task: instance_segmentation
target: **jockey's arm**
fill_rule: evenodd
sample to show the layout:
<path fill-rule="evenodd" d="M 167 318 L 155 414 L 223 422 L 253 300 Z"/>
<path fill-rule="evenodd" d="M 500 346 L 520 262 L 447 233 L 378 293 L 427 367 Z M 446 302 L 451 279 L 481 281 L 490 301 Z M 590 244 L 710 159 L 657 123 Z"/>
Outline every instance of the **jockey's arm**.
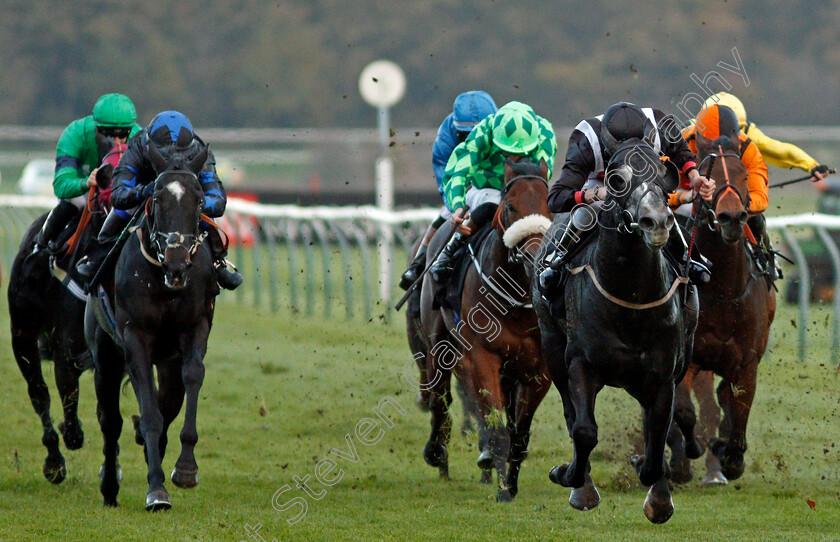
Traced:
<path fill-rule="evenodd" d="M 748 177 L 747 182 L 750 201 L 748 210 L 750 214 L 756 214 L 765 210 L 768 205 L 768 168 L 755 142 L 751 142 L 744 151 L 741 158 L 748 172 Z"/>
<path fill-rule="evenodd" d="M 113 174 L 111 201 L 114 208 L 120 210 L 129 210 L 139 205 L 146 199 L 143 192 L 146 185 L 152 182 L 154 178 L 150 163 L 145 157 L 143 150 L 144 143 L 147 139 L 139 135 L 129 140 L 127 148 Z"/>
<path fill-rule="evenodd" d="M 205 165 L 198 178 L 205 197 L 205 204 L 202 212 L 213 219 L 222 216 L 225 210 L 227 199 L 226 192 L 222 183 L 217 174 L 215 166 L 215 160 L 211 150 Z"/>
<path fill-rule="evenodd" d="M 84 126 L 84 119 L 79 119 L 66 127 L 59 139 L 56 149 L 56 165 L 53 186 L 55 195 L 60 199 L 70 199 L 86 193 L 88 189 L 88 176 L 82 174 L 82 161 L 84 154 L 85 137 Z"/>
<path fill-rule="evenodd" d="M 809 172 L 819 163 L 802 149 L 792 144 L 779 141 L 770 137 L 765 134 L 754 124 L 750 123 L 746 127 L 744 132 L 755 144 L 766 162 L 777 167 L 788 168 L 797 168 Z"/>
<path fill-rule="evenodd" d="M 595 159 L 593 151 L 585 135 L 580 130 L 574 130 L 570 137 L 565 162 L 561 170 L 560 177 L 550 188 L 548 199 L 549 210 L 554 213 L 570 211 L 574 206 L 583 202 L 584 194 L 582 190 L 589 174 L 595 170 Z"/>

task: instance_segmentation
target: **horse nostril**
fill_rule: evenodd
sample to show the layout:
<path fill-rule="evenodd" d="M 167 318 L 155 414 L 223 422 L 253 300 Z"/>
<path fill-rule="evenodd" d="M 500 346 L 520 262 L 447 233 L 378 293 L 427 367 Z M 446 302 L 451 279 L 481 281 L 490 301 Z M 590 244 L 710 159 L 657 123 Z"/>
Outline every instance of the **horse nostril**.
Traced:
<path fill-rule="evenodd" d="M 653 231 L 656 227 L 656 221 L 650 217 L 646 216 L 639 219 L 638 223 L 641 230 L 648 232 Z"/>
<path fill-rule="evenodd" d="M 731 213 L 725 212 L 723 213 L 719 213 L 717 216 L 717 220 L 720 225 L 727 225 L 731 223 L 733 219 Z"/>
<path fill-rule="evenodd" d="M 748 214 L 746 211 L 742 211 L 738 213 L 737 218 L 738 222 L 742 225 L 746 223 L 748 219 Z"/>
<path fill-rule="evenodd" d="M 670 214 L 666 219 L 665 224 L 665 228 L 669 230 L 673 227 L 675 222 L 675 218 L 673 214 Z"/>

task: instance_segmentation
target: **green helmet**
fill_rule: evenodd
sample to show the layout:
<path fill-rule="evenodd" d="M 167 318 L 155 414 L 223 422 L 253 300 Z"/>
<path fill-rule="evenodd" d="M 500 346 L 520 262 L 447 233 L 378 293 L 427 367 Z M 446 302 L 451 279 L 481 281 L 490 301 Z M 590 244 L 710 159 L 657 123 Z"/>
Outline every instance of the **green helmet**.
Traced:
<path fill-rule="evenodd" d="M 129 127 L 133 126 L 136 120 L 136 110 L 134 105 L 128 97 L 122 94 L 113 93 L 104 95 L 98 99 L 93 108 L 93 118 L 96 127 Z"/>
<path fill-rule="evenodd" d="M 537 117 L 531 107 L 523 103 L 515 101 L 506 104 L 498 110 L 493 119 L 493 141 L 503 151 L 515 154 L 526 154 L 535 148 L 539 142 L 540 127 Z"/>

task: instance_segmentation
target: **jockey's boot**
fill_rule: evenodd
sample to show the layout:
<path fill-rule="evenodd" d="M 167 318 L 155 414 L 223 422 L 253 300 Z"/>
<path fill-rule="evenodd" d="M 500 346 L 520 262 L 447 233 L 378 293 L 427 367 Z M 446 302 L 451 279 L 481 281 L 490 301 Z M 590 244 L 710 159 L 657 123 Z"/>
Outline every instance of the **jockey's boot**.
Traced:
<path fill-rule="evenodd" d="M 754 247 L 756 256 L 760 260 L 760 264 L 764 266 L 764 271 L 770 276 L 771 282 L 779 278 L 783 278 L 781 268 L 775 258 L 775 252 L 772 247 L 766 228 L 766 220 L 762 213 L 750 216 L 748 221 L 748 225 L 754 236 L 758 245 Z"/>
<path fill-rule="evenodd" d="M 76 263 L 76 270 L 80 276 L 88 283 L 93 278 L 130 219 L 130 217 L 124 218 L 118 214 L 115 210 L 111 210 L 106 219 L 97 237 L 93 239 L 87 253 Z"/>
<path fill-rule="evenodd" d="M 688 246 L 686 246 L 685 235 L 680 235 L 676 228 L 681 228 L 680 224 L 675 224 L 671 231 L 667 242 L 663 250 L 663 254 L 675 269 L 678 274 L 682 275 L 686 267 L 686 261 L 688 258 Z M 692 258 L 688 267 L 688 275 L 689 283 L 695 285 L 703 285 L 708 283 L 711 278 L 711 273 L 712 263 L 701 254 L 695 243 L 692 249 Z"/>
<path fill-rule="evenodd" d="M 432 265 L 430 272 L 436 283 L 441 284 L 447 283 L 451 277 L 455 263 L 454 261 L 455 255 L 469 240 L 469 236 L 459 232 L 455 232 L 436 260 Z"/>
<path fill-rule="evenodd" d="M 61 199 L 54 209 L 49 214 L 44 224 L 37 237 L 33 253 L 48 247 L 58 236 L 64 229 L 70 221 L 78 212 L 76 206 L 68 200 Z"/>
<path fill-rule="evenodd" d="M 208 244 L 210 248 L 213 260 L 213 266 L 217 281 L 220 287 L 229 290 L 233 290 L 243 283 L 243 277 L 236 267 L 230 262 L 226 260 L 227 248 L 217 227 L 211 226 L 206 229 L 208 236 Z"/>
<path fill-rule="evenodd" d="M 591 228 L 587 230 L 580 230 L 570 221 L 567 225 L 562 235 L 555 245 L 557 251 L 553 255 L 549 255 L 551 259 L 547 261 L 547 265 L 540 274 L 538 280 L 540 292 L 546 296 L 555 293 L 562 282 L 563 272 L 563 268 L 570 256 L 574 254 L 583 243 L 593 233 L 595 229 Z"/>
<path fill-rule="evenodd" d="M 427 246 L 421 245 L 418 250 L 414 258 L 406 271 L 402 274 L 399 286 L 404 290 L 408 290 L 416 281 L 425 269 Z"/>

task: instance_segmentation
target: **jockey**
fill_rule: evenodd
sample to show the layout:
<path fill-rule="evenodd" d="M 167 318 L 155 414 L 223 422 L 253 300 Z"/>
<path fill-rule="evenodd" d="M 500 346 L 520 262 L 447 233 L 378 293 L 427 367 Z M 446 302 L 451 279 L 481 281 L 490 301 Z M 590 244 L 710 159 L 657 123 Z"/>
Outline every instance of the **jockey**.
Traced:
<path fill-rule="evenodd" d="M 653 148 L 661 155 L 667 156 L 688 178 L 704 199 L 710 200 L 714 192 L 714 182 L 700 175 L 696 165 L 696 155 L 689 149 L 678 128 L 674 117 L 656 109 L 639 107 L 626 101 L 612 105 L 603 115 L 581 121 L 575 128 L 570 137 L 565 162 L 559 178 L 551 187 L 548 199 L 549 208 L 553 213 L 571 212 L 577 205 L 592 204 L 607 197 L 607 188 L 601 181 L 610 158 L 602 141 L 606 135 L 620 142 L 636 138 L 641 139 L 646 137 L 653 140 Z M 540 274 L 540 286 L 544 293 L 554 290 L 559 286 L 566 257 L 575 250 L 594 228 L 580 232 L 571 219 L 557 244 L 558 252 L 549 266 Z M 697 262 L 693 262 L 690 273 L 694 282 L 708 282 L 708 270 Z"/>
<path fill-rule="evenodd" d="M 135 209 L 149 198 L 154 191 L 154 182 L 157 176 L 150 159 L 149 146 L 154 144 L 164 157 L 174 152 L 184 154 L 188 159 L 204 147 L 204 142 L 194 133 L 191 123 L 184 115 L 176 111 L 164 111 L 155 116 L 146 128 L 130 141 L 127 149 L 114 173 L 111 200 L 114 207 L 106 219 L 99 234 L 96 248 L 78 263 L 77 271 L 88 280 L 94 275 L 112 246 L 131 218 Z M 226 205 L 226 193 L 215 169 L 215 161 L 212 152 L 208 152 L 208 158 L 198 178 L 204 193 L 204 214 L 212 218 L 222 216 Z M 211 250 L 219 286 L 231 290 L 239 286 L 243 280 L 241 274 L 225 260 L 226 252 L 220 233 L 213 227 L 205 227 L 208 234 L 208 244 Z"/>
<path fill-rule="evenodd" d="M 797 168 L 810 173 L 812 177 L 811 179 L 820 190 L 824 190 L 824 183 L 820 183 L 829 175 L 829 167 L 820 164 L 803 150 L 792 144 L 779 141 L 771 138 L 763 133 L 754 123 L 748 122 L 744 105 L 737 97 L 727 92 L 720 92 L 709 97 L 704 104 L 704 108 L 717 104 L 730 108 L 737 117 L 741 133 L 749 137 L 757 147 L 766 163 L 783 168 Z M 694 126 L 692 123 L 683 133 L 689 138 L 693 132 Z"/>
<path fill-rule="evenodd" d="M 453 106 L 453 111 L 443 121 L 440 126 L 434 143 L 432 161 L 439 192 L 444 201 L 439 217 L 432 223 L 426 231 L 414 259 L 401 277 L 400 286 L 406 290 L 417 280 L 424 269 L 428 245 L 438 228 L 451 217 L 451 211 L 445 204 L 443 184 L 446 164 L 455 147 L 460 143 L 464 142 L 475 126 L 486 117 L 496 112 L 498 108 L 490 95 L 483 91 L 468 91 L 457 96 Z"/>
<path fill-rule="evenodd" d="M 697 152 L 698 144 L 707 145 L 719 137 L 726 136 L 738 145 L 738 154 L 748 173 L 747 183 L 748 189 L 748 225 L 760 247 L 764 249 L 766 260 L 762 262 L 774 280 L 776 271 L 774 255 L 766 230 L 766 222 L 762 212 L 768 207 L 768 168 L 757 144 L 741 130 L 739 119 L 732 108 L 718 104 L 712 104 L 704 107 L 690 126 L 683 130 L 683 134 L 693 152 Z M 670 195 L 669 204 L 673 206 L 684 204 L 692 198 L 692 191 L 683 185 L 680 190 Z M 814 179 L 820 180 L 825 176 L 813 167 Z"/>
<path fill-rule="evenodd" d="M 134 104 L 127 96 L 120 94 L 105 94 L 96 101 L 91 115 L 75 120 L 66 127 L 59 139 L 56 150 L 56 164 L 53 185 L 54 193 L 60 200 L 58 204 L 49 214 L 37 238 L 35 251 L 46 248 L 84 207 L 87 202 L 87 194 L 90 187 L 96 186 L 96 172 L 103 158 L 114 145 L 123 143 L 141 129 L 136 123 L 136 112 Z"/>
<path fill-rule="evenodd" d="M 557 148 L 555 135 L 551 124 L 545 119 L 535 114 L 531 107 L 523 103 L 514 101 L 506 104 L 495 113 L 480 121 L 464 142 L 455 148 L 447 163 L 443 186 L 447 207 L 452 210 L 451 222 L 457 230 L 443 250 L 431 269 L 432 276 L 439 285 L 448 281 L 453 270 L 453 256 L 467 241 L 471 233 L 490 222 L 501 200 L 504 183 L 504 162 L 508 157 L 516 161 L 526 156 L 535 162 L 546 160 L 550 177 Z M 465 217 L 465 207 L 469 207 L 470 211 Z"/>

